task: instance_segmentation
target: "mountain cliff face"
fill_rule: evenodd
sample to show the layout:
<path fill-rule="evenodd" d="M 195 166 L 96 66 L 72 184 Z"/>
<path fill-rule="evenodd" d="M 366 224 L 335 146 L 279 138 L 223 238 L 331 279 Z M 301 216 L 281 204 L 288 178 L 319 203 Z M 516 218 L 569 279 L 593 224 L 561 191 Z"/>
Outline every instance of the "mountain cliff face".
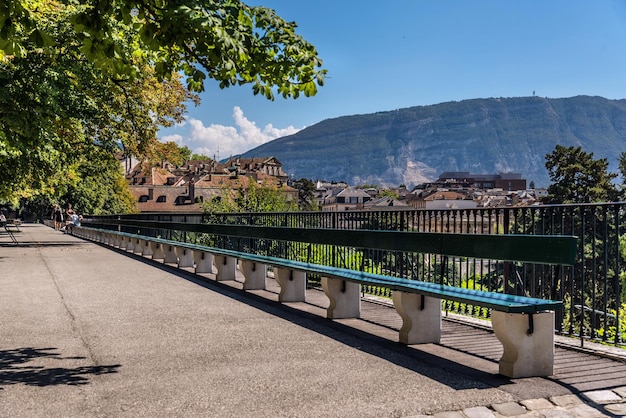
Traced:
<path fill-rule="evenodd" d="M 354 185 L 367 183 L 388 186 L 406 185 L 410 186 L 434 180 L 444 171 L 468 171 L 475 174 L 519 173 L 529 181 L 534 181 L 537 187 L 546 187 L 550 181 L 545 165 L 545 155 L 552 152 L 557 144 L 580 147 L 586 152 L 593 152 L 595 158 L 608 158 L 611 171 L 617 171 L 617 159 L 621 151 L 626 151 L 626 100 L 610 100 L 599 97 L 578 96 L 573 98 L 553 99 L 535 97 L 478 99 L 415 107 L 365 115 L 347 116 L 323 121 L 290 136 L 279 138 L 247 152 L 244 157 L 273 156 L 282 162 L 284 170 L 295 178 L 323 179 L 329 181 L 344 181 Z"/>

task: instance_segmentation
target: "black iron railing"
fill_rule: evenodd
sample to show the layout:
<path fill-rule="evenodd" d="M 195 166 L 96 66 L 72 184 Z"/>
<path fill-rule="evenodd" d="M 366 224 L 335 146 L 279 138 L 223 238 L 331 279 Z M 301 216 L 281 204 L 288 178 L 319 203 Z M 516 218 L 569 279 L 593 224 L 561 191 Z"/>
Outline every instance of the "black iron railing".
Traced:
<path fill-rule="evenodd" d="M 88 218 L 87 222 L 98 225 L 99 220 L 137 220 L 194 224 L 265 226 L 320 229 L 351 229 L 484 234 L 576 235 L 579 239 L 579 255 L 575 268 L 528 264 L 496 262 L 489 260 L 438 257 L 421 253 L 363 249 L 348 246 L 314 245 L 303 242 L 277 242 L 266 239 L 247 239 L 195 232 L 190 228 L 174 232 L 170 229 L 119 227 L 128 232 L 227 247 L 287 258 L 299 258 L 313 262 L 430 281 L 444 281 L 450 285 L 563 300 L 566 309 L 557 315 L 557 329 L 561 334 L 621 345 L 623 329 L 626 325 L 623 315 L 625 267 L 622 255 L 626 241 L 624 211 L 626 203 L 598 204 L 432 210 L 258 213 L 214 214 L 145 214 Z M 445 309 L 475 316 L 489 316 L 484 309 L 449 303 Z M 365 288 L 364 292 L 388 296 L 385 289 Z"/>

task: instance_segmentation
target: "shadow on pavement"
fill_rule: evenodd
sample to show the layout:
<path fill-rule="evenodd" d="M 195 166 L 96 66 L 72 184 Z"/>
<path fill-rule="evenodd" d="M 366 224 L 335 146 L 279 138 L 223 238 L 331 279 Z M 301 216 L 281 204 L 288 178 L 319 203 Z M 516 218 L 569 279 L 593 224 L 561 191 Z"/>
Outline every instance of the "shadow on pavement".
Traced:
<path fill-rule="evenodd" d="M 56 352 L 57 348 L 41 348 L 26 347 L 0 351 L 0 390 L 4 386 L 18 384 L 33 386 L 68 385 L 81 385 L 88 384 L 91 376 L 112 373 L 116 373 L 120 365 L 92 366 L 81 366 L 72 368 L 60 367 L 47 367 L 27 364 L 42 358 L 46 358 L 54 360 L 77 360 L 84 359 L 84 357 L 62 357 Z"/>
<path fill-rule="evenodd" d="M 350 347 L 383 359 L 392 363 L 428 377 L 456 390 L 483 389 L 512 384 L 511 380 L 501 375 L 488 373 L 433 354 L 428 353 L 355 328 L 287 305 L 278 303 L 259 295 L 241 290 L 205 277 L 122 250 L 105 246 L 110 250 L 116 251 L 194 283 L 217 293 L 333 339 Z"/>

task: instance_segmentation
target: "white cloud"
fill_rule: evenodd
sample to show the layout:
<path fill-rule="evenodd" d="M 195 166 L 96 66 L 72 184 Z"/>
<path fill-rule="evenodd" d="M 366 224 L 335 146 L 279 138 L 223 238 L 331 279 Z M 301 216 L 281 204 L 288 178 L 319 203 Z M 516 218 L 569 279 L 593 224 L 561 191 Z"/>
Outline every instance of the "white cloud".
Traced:
<path fill-rule="evenodd" d="M 169 135 L 161 137 L 160 140 L 163 142 L 173 142 L 177 144 L 178 146 L 182 146 L 183 145 L 184 137 L 178 134 L 172 134 L 174 135 Z"/>
<path fill-rule="evenodd" d="M 233 119 L 236 126 L 227 126 L 215 124 L 206 127 L 201 120 L 191 118 L 187 120 L 188 136 L 185 137 L 177 134 L 160 138 L 164 140 L 173 141 L 180 145 L 187 145 L 195 153 L 206 155 L 210 157 L 227 158 L 232 155 L 237 155 L 277 138 L 293 134 L 302 129 L 291 126 L 284 128 L 276 128 L 271 124 L 266 125 L 263 129 L 258 128 L 255 122 L 248 120 L 240 107 L 236 106 L 233 109 Z"/>

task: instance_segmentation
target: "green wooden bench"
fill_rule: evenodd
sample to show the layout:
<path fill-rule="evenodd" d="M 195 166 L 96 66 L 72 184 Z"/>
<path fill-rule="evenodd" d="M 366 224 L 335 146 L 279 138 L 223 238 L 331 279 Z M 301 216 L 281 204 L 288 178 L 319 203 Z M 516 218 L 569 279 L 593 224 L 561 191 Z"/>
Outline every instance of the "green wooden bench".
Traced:
<path fill-rule="evenodd" d="M 168 263 L 176 263 L 180 267 L 195 267 L 195 273 L 213 273 L 213 265 L 216 269 L 216 280 L 234 280 L 238 263 L 244 278 L 244 290 L 264 289 L 268 265 L 273 267 L 274 277 L 280 286 L 279 302 L 305 301 L 306 274 L 315 274 L 322 277 L 322 287 L 330 302 L 326 317 L 333 319 L 360 317 L 361 284 L 391 288 L 393 303 L 403 322 L 399 335 L 399 342 L 406 344 L 439 343 L 441 335 L 441 300 L 448 300 L 491 309 L 492 326 L 497 337 L 503 346 L 503 355 L 499 364 L 499 373 L 509 377 L 546 376 L 553 374 L 554 358 L 554 311 L 562 308 L 562 302 L 451 286 L 249 253 L 95 228 L 81 227 L 76 234 Z M 324 243 L 340 241 L 343 245 L 358 242 L 366 248 L 377 248 L 420 251 L 438 255 L 571 266 L 576 262 L 577 240 L 574 236 L 484 235 L 430 233 L 402 233 L 390 231 L 342 231 L 298 230 L 294 228 L 248 227 L 248 234 L 256 238 L 269 238 L 273 235 L 305 242 Z M 220 231 L 244 237 L 242 227 L 220 226 Z"/>

